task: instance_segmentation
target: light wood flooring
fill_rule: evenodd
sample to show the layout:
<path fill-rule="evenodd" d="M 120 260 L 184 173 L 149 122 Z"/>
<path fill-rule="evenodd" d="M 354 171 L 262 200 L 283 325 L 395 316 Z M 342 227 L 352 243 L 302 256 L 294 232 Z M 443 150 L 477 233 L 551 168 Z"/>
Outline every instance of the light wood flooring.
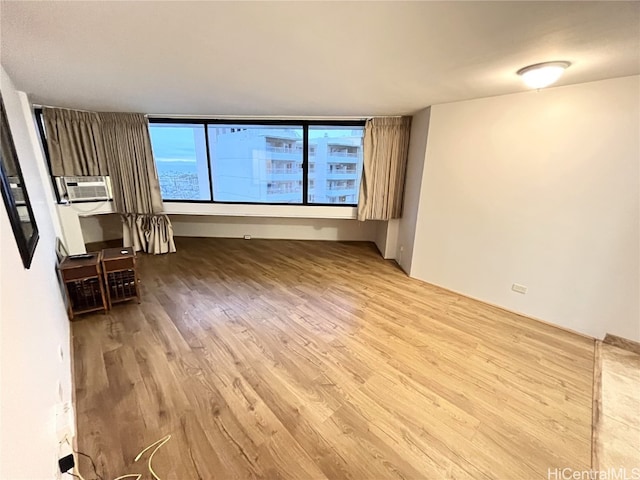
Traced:
<path fill-rule="evenodd" d="M 590 468 L 592 398 L 593 340 L 498 309 L 407 277 L 394 262 L 382 260 L 372 243 L 177 238 L 177 254 L 139 257 L 143 303 L 118 304 L 108 315 L 85 314 L 72 324 L 79 450 L 91 456 L 104 480 L 138 472 L 151 479 L 147 466 L 149 452 L 136 463 L 133 458 L 148 445 L 170 434 L 172 438 L 153 455 L 153 467 L 161 479 L 280 479 L 547 479 L 548 469 L 569 467 L 579 471 Z M 85 479 L 95 478 L 89 461 L 83 457 L 79 465 Z"/>
<path fill-rule="evenodd" d="M 600 390 L 595 394 L 598 395 L 594 418 L 594 430 L 595 434 L 593 466 L 594 470 L 625 469 L 629 478 L 633 478 L 633 469 L 640 473 L 640 354 L 610 344 L 606 342 L 599 345 Z"/>

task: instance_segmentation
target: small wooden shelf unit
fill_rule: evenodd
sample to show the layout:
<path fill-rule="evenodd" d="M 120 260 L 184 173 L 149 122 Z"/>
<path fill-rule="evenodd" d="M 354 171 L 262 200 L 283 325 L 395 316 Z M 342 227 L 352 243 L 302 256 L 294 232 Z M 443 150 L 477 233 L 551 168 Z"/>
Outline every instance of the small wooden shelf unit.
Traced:
<path fill-rule="evenodd" d="M 61 263 L 59 267 L 69 301 L 69 315 L 72 320 L 76 314 L 102 310 L 107 311 L 107 303 L 102 281 L 101 261 L 102 257 L 101 252 L 92 252 L 90 258 L 76 258 L 66 257 Z"/>
<path fill-rule="evenodd" d="M 111 248 L 102 250 L 102 267 L 109 308 L 115 303 L 129 300 L 135 298 L 140 304 L 140 295 L 136 270 L 135 265 L 135 255 L 131 246 L 127 248 Z"/>
<path fill-rule="evenodd" d="M 91 252 L 89 258 L 77 258 L 67 257 L 60 263 L 59 267 L 69 301 L 69 316 L 71 320 L 78 314 L 102 310 L 106 311 L 110 309 L 114 303 L 135 299 L 140 303 L 140 293 L 135 264 L 135 252 L 130 248 L 113 248 L 105 249 L 100 252 Z"/>

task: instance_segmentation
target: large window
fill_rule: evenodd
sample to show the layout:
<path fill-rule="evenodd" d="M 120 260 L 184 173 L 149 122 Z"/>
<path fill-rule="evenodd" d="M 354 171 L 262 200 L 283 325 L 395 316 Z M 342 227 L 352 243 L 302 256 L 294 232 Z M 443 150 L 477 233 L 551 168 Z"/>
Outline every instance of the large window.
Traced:
<path fill-rule="evenodd" d="M 239 203 L 357 205 L 362 167 L 362 152 L 363 122 L 287 122 L 253 123 L 245 121 L 234 123 L 209 120 L 180 121 L 165 119 L 150 119 L 150 135 L 163 197 L 166 201 L 189 201 Z"/>
<path fill-rule="evenodd" d="M 363 128 L 336 126 L 309 126 L 309 187 L 308 192 L 309 202 L 323 203 L 330 204 L 357 204 L 363 161 Z"/>
<path fill-rule="evenodd" d="M 149 127 L 153 153 L 163 199 L 168 200 L 211 200 L 211 193 L 209 183 L 208 161 L 206 152 L 205 129 L 203 124 L 184 124 L 152 123 Z"/>
<path fill-rule="evenodd" d="M 218 202 L 285 203 L 301 204 L 303 197 L 303 127 L 240 125 L 209 125 L 208 130 L 214 198 Z"/>

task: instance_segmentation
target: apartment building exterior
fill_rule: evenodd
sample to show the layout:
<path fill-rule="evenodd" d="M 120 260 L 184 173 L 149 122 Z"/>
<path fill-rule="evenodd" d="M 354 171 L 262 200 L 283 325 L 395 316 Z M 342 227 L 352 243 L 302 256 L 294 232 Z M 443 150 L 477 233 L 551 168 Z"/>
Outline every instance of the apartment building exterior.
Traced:
<path fill-rule="evenodd" d="M 303 185 L 303 146 L 301 129 L 250 128 L 221 131 L 209 136 L 212 152 L 214 176 L 214 199 L 221 201 L 259 202 L 264 203 L 302 203 Z M 362 166 L 362 138 L 360 132 L 354 132 L 353 136 L 313 138 L 309 142 L 308 202 L 320 204 L 357 204 Z"/>
<path fill-rule="evenodd" d="M 340 204 L 357 204 L 362 166 L 362 136 L 351 136 L 349 137 L 326 137 L 314 139 L 310 142 L 309 169 L 309 203 Z"/>

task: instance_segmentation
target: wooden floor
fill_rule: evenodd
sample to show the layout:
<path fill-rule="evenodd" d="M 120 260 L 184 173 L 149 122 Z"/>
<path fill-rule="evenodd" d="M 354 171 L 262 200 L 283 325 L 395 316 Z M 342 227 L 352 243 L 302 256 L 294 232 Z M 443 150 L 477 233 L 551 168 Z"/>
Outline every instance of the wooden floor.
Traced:
<path fill-rule="evenodd" d="M 177 240 L 178 253 L 164 256 L 139 256 L 143 303 L 118 304 L 109 315 L 90 314 L 73 323 L 73 330 L 79 450 L 91 456 L 104 480 L 138 472 L 151 479 L 148 469 L 149 451 L 136 463 L 133 458 L 148 445 L 170 434 L 172 438 L 153 456 L 153 467 L 162 480 L 175 479 L 442 479 L 546 479 L 550 468 L 590 468 L 593 347 L 592 340 L 486 305 L 407 277 L 394 262 L 383 261 L 371 243 L 355 243 L 181 238 Z M 80 462 L 84 478 L 94 478 L 90 462 L 84 456 Z"/>
<path fill-rule="evenodd" d="M 620 348 L 605 342 L 601 344 L 599 357 L 601 376 L 597 416 L 594 420 L 595 438 L 593 466 L 594 470 L 625 469 L 631 479 L 634 467 L 640 473 L 640 354 Z"/>

